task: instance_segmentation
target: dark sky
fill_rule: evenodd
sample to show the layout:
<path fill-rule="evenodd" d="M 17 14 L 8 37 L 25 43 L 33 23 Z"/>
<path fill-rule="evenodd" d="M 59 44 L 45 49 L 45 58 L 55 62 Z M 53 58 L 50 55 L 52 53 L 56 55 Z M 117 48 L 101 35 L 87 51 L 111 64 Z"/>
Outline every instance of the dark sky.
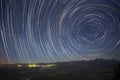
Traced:
<path fill-rule="evenodd" d="M 112 59 L 119 59 L 120 57 L 120 0 L 0 0 L 0 63 L 18 63 L 23 62 L 21 63 L 28 62 L 54 62 L 82 60 L 89 60 L 97 58 Z"/>

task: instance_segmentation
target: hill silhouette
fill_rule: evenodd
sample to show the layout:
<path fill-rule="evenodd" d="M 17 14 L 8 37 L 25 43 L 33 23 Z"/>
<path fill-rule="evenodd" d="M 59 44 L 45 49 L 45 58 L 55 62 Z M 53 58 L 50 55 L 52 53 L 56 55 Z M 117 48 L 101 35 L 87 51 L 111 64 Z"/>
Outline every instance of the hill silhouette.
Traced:
<path fill-rule="evenodd" d="M 35 64 L 40 66 L 38 67 L 28 67 L 31 65 L 27 64 L 18 64 L 8 65 L 4 65 L 0 66 L 0 79 L 3 80 L 120 80 L 120 77 L 118 77 L 120 74 L 120 61 L 116 60 L 109 60 L 99 59 L 95 59 L 97 60 L 85 61 L 75 61 L 67 62 L 55 63 L 41 64 L 39 63 Z M 49 66 L 52 65 L 54 66 Z"/>

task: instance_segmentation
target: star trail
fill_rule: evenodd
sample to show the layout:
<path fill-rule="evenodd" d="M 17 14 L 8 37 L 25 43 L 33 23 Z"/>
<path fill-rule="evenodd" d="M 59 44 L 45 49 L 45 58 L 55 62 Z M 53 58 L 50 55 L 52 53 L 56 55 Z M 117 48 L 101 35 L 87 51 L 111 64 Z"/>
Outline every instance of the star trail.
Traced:
<path fill-rule="evenodd" d="M 12 63 L 23 62 L 21 63 L 28 62 L 46 62 L 44 63 L 53 62 L 58 62 L 82 60 L 89 60 L 97 58 L 114 59 L 119 59 L 120 55 L 120 1 L 118 0 L 0 0 L 0 63 Z"/>

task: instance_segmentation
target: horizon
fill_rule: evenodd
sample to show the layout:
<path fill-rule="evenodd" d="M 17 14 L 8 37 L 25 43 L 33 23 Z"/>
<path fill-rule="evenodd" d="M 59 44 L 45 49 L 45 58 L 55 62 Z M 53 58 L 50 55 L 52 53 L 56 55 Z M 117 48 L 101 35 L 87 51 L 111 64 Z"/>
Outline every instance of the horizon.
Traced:
<path fill-rule="evenodd" d="M 80 60 L 68 61 L 55 62 L 45 62 L 47 63 L 43 62 L 24 62 L 26 63 L 22 62 L 16 63 L 18 62 L 14 63 L 6 63 L 0 64 L 1 65 L 15 65 L 22 64 L 20 65 L 29 64 L 56 64 L 63 63 L 76 62 L 83 62 L 96 61 L 120 61 L 120 59 L 103 59 L 99 58 L 101 59 L 97 58 L 96 59 L 86 60 Z"/>

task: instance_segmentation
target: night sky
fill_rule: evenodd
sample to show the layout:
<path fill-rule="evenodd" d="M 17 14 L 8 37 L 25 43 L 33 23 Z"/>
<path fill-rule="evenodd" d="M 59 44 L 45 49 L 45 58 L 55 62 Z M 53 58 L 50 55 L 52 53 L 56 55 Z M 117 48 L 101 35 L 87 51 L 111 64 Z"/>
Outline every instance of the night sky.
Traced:
<path fill-rule="evenodd" d="M 30 62 L 28 63 L 39 62 L 46 62 L 44 63 L 55 62 L 73 61 L 82 60 L 90 60 L 98 58 L 109 59 L 119 59 L 120 57 L 120 0 L 0 0 L 0 64 L 7 63 L 25 63 Z"/>

